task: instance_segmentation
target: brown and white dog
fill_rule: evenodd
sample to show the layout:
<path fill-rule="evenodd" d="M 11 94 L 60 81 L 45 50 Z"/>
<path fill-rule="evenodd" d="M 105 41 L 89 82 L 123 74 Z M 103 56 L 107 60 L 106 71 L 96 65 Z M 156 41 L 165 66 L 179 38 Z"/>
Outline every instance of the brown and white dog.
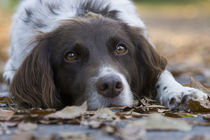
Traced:
<path fill-rule="evenodd" d="M 199 90 L 183 86 L 176 82 L 172 75 L 165 69 L 166 65 L 166 60 L 157 53 L 151 44 L 147 35 L 145 27 L 142 21 L 137 15 L 133 3 L 129 0 L 25 0 L 20 5 L 13 19 L 13 23 L 11 31 L 11 40 L 10 57 L 6 65 L 4 73 L 4 78 L 10 85 L 10 94 L 18 105 L 24 107 L 61 108 L 67 105 L 79 105 L 86 101 L 89 109 L 95 109 L 108 106 L 132 106 L 134 102 L 134 98 L 153 93 L 162 104 L 172 109 L 181 109 L 186 103 L 189 98 L 198 98 L 201 100 L 207 99 L 207 95 Z"/>

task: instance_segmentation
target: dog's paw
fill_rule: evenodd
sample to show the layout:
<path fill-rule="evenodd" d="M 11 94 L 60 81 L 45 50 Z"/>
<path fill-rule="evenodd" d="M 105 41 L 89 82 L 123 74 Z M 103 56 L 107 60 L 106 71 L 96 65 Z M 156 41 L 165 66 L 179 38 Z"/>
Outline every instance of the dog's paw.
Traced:
<path fill-rule="evenodd" d="M 188 110 L 188 103 L 189 99 L 206 100 L 207 100 L 208 96 L 208 95 L 200 90 L 188 87 L 180 87 L 176 89 L 171 89 L 161 91 L 166 93 L 162 93 L 160 99 L 161 104 L 167 107 L 172 110 Z"/>

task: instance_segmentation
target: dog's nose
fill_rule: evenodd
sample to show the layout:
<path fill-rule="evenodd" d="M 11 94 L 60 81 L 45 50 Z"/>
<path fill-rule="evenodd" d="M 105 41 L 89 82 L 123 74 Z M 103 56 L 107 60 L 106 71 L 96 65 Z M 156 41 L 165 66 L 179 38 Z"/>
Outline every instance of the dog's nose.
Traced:
<path fill-rule="evenodd" d="M 121 93 L 123 89 L 123 85 L 121 80 L 119 76 L 115 75 L 108 75 L 110 76 L 105 76 L 98 79 L 96 83 L 96 88 L 98 93 L 106 97 L 108 97 L 113 98 L 117 96 Z"/>

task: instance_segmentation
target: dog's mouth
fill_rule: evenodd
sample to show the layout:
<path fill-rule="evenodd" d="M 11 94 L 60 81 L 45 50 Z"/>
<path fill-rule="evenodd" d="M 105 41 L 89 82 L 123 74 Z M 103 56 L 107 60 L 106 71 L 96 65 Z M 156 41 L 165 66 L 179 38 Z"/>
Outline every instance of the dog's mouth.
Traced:
<path fill-rule="evenodd" d="M 128 93 L 122 93 L 122 94 L 114 98 L 109 98 L 101 96 L 95 96 L 95 101 L 93 98 L 89 98 L 87 102 L 88 106 L 88 109 L 91 110 L 95 110 L 99 108 L 110 107 L 122 107 L 127 106 L 131 107 L 133 104 L 133 98 L 131 95 L 130 97 Z"/>
<path fill-rule="evenodd" d="M 88 93 L 88 97 L 87 101 L 88 105 L 88 109 L 93 110 L 100 108 L 107 107 L 118 107 L 127 106 L 131 107 L 133 104 L 133 95 L 130 88 L 129 84 L 124 75 L 117 71 L 111 67 L 102 67 L 99 72 L 99 75 L 91 79 L 90 86 Z"/>

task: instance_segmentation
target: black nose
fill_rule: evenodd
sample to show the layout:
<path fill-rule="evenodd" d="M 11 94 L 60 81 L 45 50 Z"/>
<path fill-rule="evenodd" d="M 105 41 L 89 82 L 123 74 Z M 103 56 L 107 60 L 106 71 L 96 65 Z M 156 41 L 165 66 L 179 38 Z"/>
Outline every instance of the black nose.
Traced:
<path fill-rule="evenodd" d="M 102 95 L 106 97 L 110 97 L 112 98 L 117 96 L 121 93 L 123 89 L 123 85 L 121 80 L 119 76 L 115 75 L 109 75 L 102 77 L 97 80 L 96 85 L 97 92 Z"/>

